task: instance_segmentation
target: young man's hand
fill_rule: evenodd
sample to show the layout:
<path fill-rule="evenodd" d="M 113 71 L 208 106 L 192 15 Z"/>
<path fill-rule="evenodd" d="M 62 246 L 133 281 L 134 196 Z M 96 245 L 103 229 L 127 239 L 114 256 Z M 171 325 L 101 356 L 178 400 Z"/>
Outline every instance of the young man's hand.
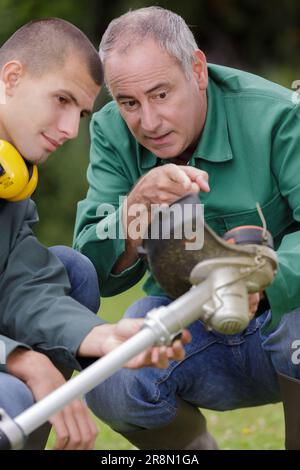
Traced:
<path fill-rule="evenodd" d="M 21 348 L 18 348 L 9 355 L 7 362 L 7 369 L 13 375 L 24 381 L 33 394 L 35 400 L 38 401 L 66 382 L 63 376 L 59 371 L 46 356 L 37 352 Z M 49 421 L 54 427 L 56 434 L 56 440 L 54 446 L 54 450 L 90 450 L 94 448 L 95 441 L 98 431 L 96 425 L 91 417 L 87 407 L 81 400 L 75 400 L 49 419 Z"/>
<path fill-rule="evenodd" d="M 81 344 L 78 352 L 79 356 L 90 356 L 99 357 L 104 355 L 111 351 L 138 332 L 144 324 L 144 319 L 124 319 L 116 324 L 107 324 L 95 327 L 91 331 L 85 338 Z M 169 359 L 178 360 L 183 360 L 185 353 L 183 345 L 187 343 L 191 340 L 191 336 L 189 332 L 185 330 L 180 340 L 176 340 L 171 346 L 167 347 L 166 346 L 149 348 L 128 362 L 125 367 L 134 368 L 138 368 L 146 366 L 151 366 L 161 368 L 167 368 Z"/>

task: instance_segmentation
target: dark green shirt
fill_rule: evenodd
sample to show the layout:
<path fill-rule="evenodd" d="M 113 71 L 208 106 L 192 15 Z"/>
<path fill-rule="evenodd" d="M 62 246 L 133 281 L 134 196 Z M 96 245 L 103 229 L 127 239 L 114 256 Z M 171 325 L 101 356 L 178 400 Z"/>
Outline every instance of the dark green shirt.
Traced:
<path fill-rule="evenodd" d="M 0 370 L 5 369 L 6 360 L 9 354 L 18 346 L 33 348 L 49 356 L 54 360 L 70 367 L 80 369 L 76 354 L 81 342 L 93 327 L 103 323 L 99 318 L 90 311 L 68 296 L 71 287 L 69 281 L 68 276 L 60 260 L 46 248 L 40 244 L 32 232 L 31 226 L 38 220 L 35 205 L 31 200 L 15 203 L 10 203 L 0 199 L 0 223 L 1 233 L 0 256 Z"/>
<path fill-rule="evenodd" d="M 300 305 L 300 179 L 300 110 L 292 100 L 292 91 L 254 75 L 225 67 L 209 65 L 208 110 L 204 130 L 189 164 L 208 172 L 211 192 L 201 194 L 201 201 L 204 205 L 206 222 L 220 235 L 231 228 L 241 225 L 262 225 L 255 204 L 260 203 L 270 231 L 274 238 L 280 266 L 274 282 L 266 291 L 273 314 L 271 328 L 275 327 L 281 316 Z M 118 110 L 116 103 L 112 102 L 94 115 L 91 125 L 91 160 L 88 172 L 89 189 L 86 199 L 78 204 L 74 244 L 77 249 L 88 256 L 97 268 L 102 296 L 114 295 L 130 287 L 142 277 L 146 269 L 144 262 L 140 260 L 120 274 L 114 276 L 111 271 L 119 256 L 124 252 L 125 244 L 121 238 L 100 240 L 96 233 L 101 227 L 110 230 L 116 227 L 116 231 L 122 233 L 119 218 L 120 213 L 119 196 L 128 194 L 138 179 L 152 168 L 162 163 L 150 151 L 139 145 L 128 129 Z M 162 292 L 150 273 L 144 288 L 147 294 L 158 295 Z M 102 203 L 112 204 L 117 212 L 106 217 L 96 213 Z"/>

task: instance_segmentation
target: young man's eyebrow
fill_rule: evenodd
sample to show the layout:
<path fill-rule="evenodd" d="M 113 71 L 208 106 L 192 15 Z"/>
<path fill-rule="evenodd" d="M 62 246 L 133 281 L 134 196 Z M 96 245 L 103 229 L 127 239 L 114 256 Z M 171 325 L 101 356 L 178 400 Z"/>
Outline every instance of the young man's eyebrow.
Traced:
<path fill-rule="evenodd" d="M 159 89 L 164 87 L 168 87 L 171 85 L 167 82 L 162 82 L 160 83 L 159 83 L 148 90 L 147 89 L 146 94 L 150 94 Z M 129 95 L 124 95 L 120 93 L 116 95 L 116 100 L 127 99 L 133 99 L 135 98 Z"/>
<path fill-rule="evenodd" d="M 72 93 L 66 90 L 59 90 L 59 94 L 60 93 L 67 95 L 68 97 L 75 105 L 79 107 L 79 104 L 77 100 Z M 88 109 L 84 109 L 80 112 L 86 116 L 90 116 L 92 114 L 92 110 Z"/>

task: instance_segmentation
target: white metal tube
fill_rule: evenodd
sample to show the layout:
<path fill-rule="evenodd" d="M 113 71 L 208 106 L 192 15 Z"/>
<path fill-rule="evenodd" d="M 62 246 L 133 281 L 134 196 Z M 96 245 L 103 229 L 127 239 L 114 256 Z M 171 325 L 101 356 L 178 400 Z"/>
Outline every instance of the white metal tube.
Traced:
<path fill-rule="evenodd" d="M 21 428 L 26 436 L 28 435 L 44 423 L 57 412 L 73 400 L 81 396 L 89 391 L 109 377 L 124 365 L 132 358 L 147 348 L 155 343 L 156 339 L 153 332 L 148 328 L 143 329 L 134 336 L 104 357 L 98 360 L 83 371 L 43 399 L 19 415 L 14 420 Z"/>
<path fill-rule="evenodd" d="M 52 416 L 70 402 L 86 393 L 115 373 L 131 359 L 160 340 L 167 342 L 176 334 L 191 323 L 201 317 L 201 306 L 211 297 L 210 283 L 209 278 L 201 284 L 193 288 L 188 292 L 167 306 L 152 310 L 151 322 L 145 322 L 145 328 L 141 329 L 137 334 L 87 368 L 78 375 L 18 416 L 14 420 L 17 425 L 22 429 L 25 435 L 28 435 L 44 423 Z"/>

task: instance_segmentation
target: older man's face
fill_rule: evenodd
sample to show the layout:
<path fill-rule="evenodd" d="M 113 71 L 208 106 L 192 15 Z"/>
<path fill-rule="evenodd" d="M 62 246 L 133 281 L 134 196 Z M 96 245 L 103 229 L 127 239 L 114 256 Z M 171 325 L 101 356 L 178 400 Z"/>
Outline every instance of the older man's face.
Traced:
<path fill-rule="evenodd" d="M 106 79 L 114 98 L 119 106 L 120 111 L 130 130 L 138 142 L 162 159 L 172 158 L 178 156 L 197 141 L 204 126 L 207 107 L 206 93 L 207 83 L 207 68 L 204 54 L 199 51 L 195 53 L 199 63 L 193 66 L 192 78 L 188 79 L 178 62 L 154 42 L 149 40 L 141 45 L 137 45 L 122 55 L 117 50 L 108 56 L 105 66 Z"/>

